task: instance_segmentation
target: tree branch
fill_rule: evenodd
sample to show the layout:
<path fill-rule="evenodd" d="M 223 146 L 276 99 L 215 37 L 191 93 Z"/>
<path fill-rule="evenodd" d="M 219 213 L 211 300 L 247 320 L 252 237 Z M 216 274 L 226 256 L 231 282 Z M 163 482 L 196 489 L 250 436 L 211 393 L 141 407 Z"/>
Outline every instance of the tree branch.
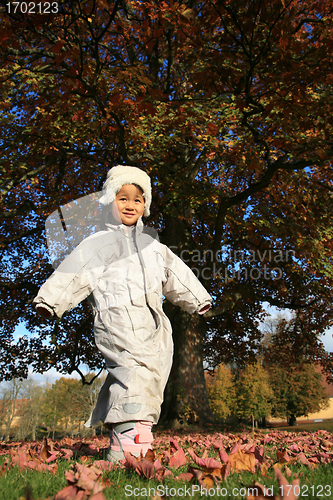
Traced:
<path fill-rule="evenodd" d="M 8 194 L 8 192 L 22 182 L 26 180 L 36 176 L 39 173 L 45 170 L 54 163 L 54 159 L 52 157 L 47 163 L 40 166 L 28 172 L 18 179 L 19 178 L 15 178 L 8 182 L 6 186 L 2 189 L 1 196 L 2 197 Z"/>
<path fill-rule="evenodd" d="M 0 249 L 1 247 L 6 249 L 8 245 L 25 237 L 27 237 L 37 233 L 41 233 L 44 229 L 44 225 L 43 227 L 37 227 L 29 230 L 21 234 L 18 234 L 9 238 L 5 239 L 0 242 Z"/>
<path fill-rule="evenodd" d="M 242 298 L 242 294 L 236 293 L 234 295 L 227 300 L 223 306 L 218 306 L 212 309 L 211 309 L 204 314 L 204 318 L 208 319 L 214 317 L 221 315 L 234 308 L 239 300 Z"/>
<path fill-rule="evenodd" d="M 313 300 L 308 303 L 304 304 L 298 303 L 293 301 L 289 302 L 285 302 L 280 300 L 274 299 L 273 297 L 267 296 L 261 296 L 257 297 L 262 301 L 264 302 L 268 302 L 270 305 L 282 308 L 290 309 L 294 310 L 299 309 L 305 309 L 313 305 L 316 301 L 316 299 Z"/>

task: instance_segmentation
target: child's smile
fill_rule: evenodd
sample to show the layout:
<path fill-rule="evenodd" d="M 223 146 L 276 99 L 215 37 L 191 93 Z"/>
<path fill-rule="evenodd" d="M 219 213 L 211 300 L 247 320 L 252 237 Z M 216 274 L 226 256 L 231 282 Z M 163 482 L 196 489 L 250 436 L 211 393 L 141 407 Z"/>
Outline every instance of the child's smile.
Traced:
<path fill-rule="evenodd" d="M 142 191 L 136 186 L 132 184 L 123 185 L 119 192 L 117 193 L 115 203 L 112 207 L 112 212 L 115 218 L 119 221 L 126 225 L 133 225 L 136 223 L 140 216 L 142 216 L 144 211 L 144 205 L 145 201 L 143 197 Z"/>

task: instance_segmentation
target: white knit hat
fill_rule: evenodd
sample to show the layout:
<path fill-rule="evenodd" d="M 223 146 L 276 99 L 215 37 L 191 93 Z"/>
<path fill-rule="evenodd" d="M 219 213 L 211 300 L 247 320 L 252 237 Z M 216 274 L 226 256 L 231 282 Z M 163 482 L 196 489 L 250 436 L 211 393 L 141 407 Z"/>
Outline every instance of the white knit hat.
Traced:
<path fill-rule="evenodd" d="M 142 189 L 145 202 L 143 215 L 148 216 L 150 213 L 150 206 L 152 197 L 151 190 L 151 184 L 150 177 L 142 170 L 136 167 L 130 166 L 122 166 L 118 165 L 111 168 L 107 174 L 107 178 L 103 186 L 103 196 L 99 200 L 102 204 L 107 205 L 111 203 L 115 200 L 117 194 L 123 185 L 132 184 L 137 184 Z"/>

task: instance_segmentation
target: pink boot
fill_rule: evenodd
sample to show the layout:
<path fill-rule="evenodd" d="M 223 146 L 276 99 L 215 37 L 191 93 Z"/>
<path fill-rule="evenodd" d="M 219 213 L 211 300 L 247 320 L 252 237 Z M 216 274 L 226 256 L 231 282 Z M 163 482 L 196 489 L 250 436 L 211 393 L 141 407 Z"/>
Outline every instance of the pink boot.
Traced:
<path fill-rule="evenodd" d="M 154 438 L 151 430 L 152 426 L 152 422 L 144 421 L 133 421 L 116 424 L 115 423 L 110 434 L 110 447 L 107 453 L 106 459 L 112 462 L 118 462 L 124 458 L 124 451 L 130 452 L 135 456 L 140 456 L 140 452 L 144 457 L 148 449 L 152 449 L 151 444 Z"/>

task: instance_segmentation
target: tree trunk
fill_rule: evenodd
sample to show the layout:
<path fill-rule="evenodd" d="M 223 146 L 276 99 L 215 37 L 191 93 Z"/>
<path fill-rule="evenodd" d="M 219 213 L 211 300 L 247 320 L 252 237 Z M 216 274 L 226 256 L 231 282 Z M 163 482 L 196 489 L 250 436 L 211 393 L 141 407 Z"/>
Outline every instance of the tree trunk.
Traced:
<path fill-rule="evenodd" d="M 296 418 L 294 414 L 291 414 L 288 419 L 288 422 L 289 426 L 293 426 L 296 425 Z"/>
<path fill-rule="evenodd" d="M 177 427 L 187 423 L 193 423 L 201 425 L 216 421 L 209 407 L 203 367 L 203 338 L 206 328 L 206 320 L 197 314 L 192 315 L 166 301 L 164 309 L 171 322 L 173 332 L 174 350 L 173 367 L 165 391 L 160 420 L 161 425 L 168 427 Z M 183 250 L 193 251 L 197 248 L 191 233 L 190 226 L 180 217 L 164 215 L 165 227 L 160 234 L 161 241 L 179 254 Z M 178 211 L 179 215 L 183 213 L 186 219 L 190 220 L 193 215 L 189 209 L 180 206 Z"/>
<path fill-rule="evenodd" d="M 10 435 L 11 427 L 15 414 L 16 401 L 17 395 L 14 395 L 14 399 L 9 402 L 9 408 L 6 421 L 5 441 L 9 441 L 10 439 Z"/>
<path fill-rule="evenodd" d="M 202 425 L 214 422 L 214 417 L 210 409 L 208 401 L 203 366 L 202 341 L 204 332 L 206 327 L 204 319 L 196 314 L 192 316 L 179 308 L 167 302 L 164 308 L 172 324 L 174 344 L 175 349 L 172 369 L 165 392 L 160 421 L 162 425 L 175 428 L 187 423 Z"/>

